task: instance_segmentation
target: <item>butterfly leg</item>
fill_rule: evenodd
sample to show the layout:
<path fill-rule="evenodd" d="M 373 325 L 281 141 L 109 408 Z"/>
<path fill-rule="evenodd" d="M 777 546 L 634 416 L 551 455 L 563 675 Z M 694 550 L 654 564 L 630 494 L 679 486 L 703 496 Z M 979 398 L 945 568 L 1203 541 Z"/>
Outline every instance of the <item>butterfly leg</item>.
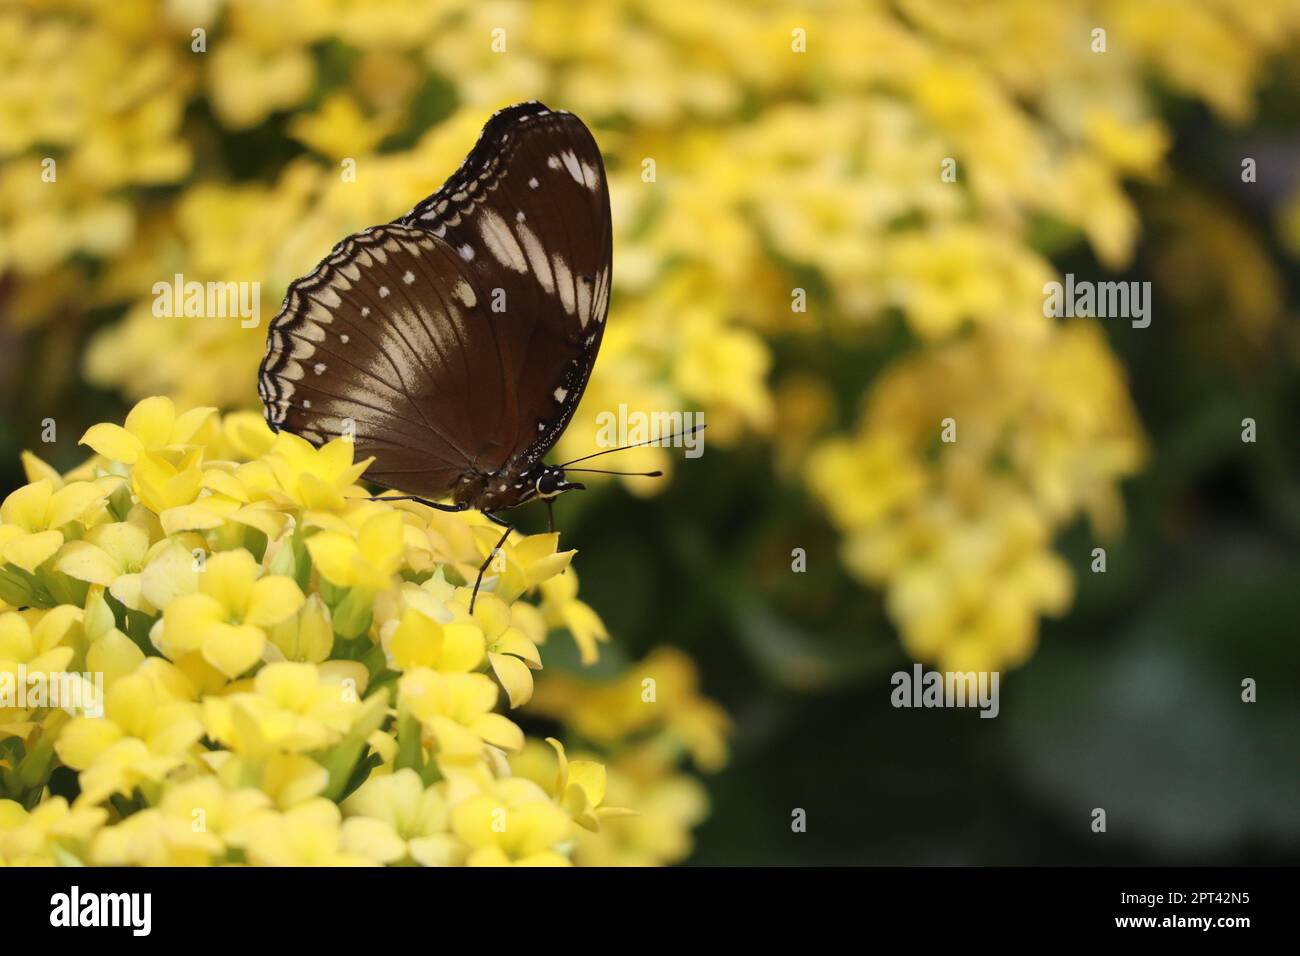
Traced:
<path fill-rule="evenodd" d="M 471 615 L 480 588 L 482 579 L 489 565 L 504 545 L 513 530 L 504 520 L 493 514 L 486 512 L 482 513 L 493 522 L 505 528 L 505 531 L 484 560 L 478 571 L 474 588 L 471 598 L 469 609 Z"/>
<path fill-rule="evenodd" d="M 548 512 L 548 529 L 550 533 L 555 533 L 555 524 L 553 510 L 553 503 L 552 499 L 548 498 L 545 500 Z"/>
<path fill-rule="evenodd" d="M 413 495 L 403 496 L 372 496 L 358 500 L 383 501 L 414 501 L 421 504 L 439 511 L 456 513 L 465 511 L 469 509 L 468 503 L 447 504 L 436 502 Z"/>

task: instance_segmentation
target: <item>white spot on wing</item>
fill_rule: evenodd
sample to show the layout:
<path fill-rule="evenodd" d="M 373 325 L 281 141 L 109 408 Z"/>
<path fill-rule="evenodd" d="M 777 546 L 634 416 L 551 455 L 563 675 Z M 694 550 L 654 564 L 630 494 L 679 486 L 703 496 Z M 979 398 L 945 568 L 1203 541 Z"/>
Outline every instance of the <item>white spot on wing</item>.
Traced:
<path fill-rule="evenodd" d="M 554 391 L 553 395 L 557 402 L 563 402 L 568 394 L 567 390 L 561 387 L 557 387 Z"/>
<path fill-rule="evenodd" d="M 472 288 L 468 283 L 460 279 L 452 293 L 467 307 L 471 308 L 475 306 L 477 300 Z"/>
<path fill-rule="evenodd" d="M 474 251 L 470 245 L 466 244 L 460 247 L 459 252 L 462 258 L 466 261 L 471 261 L 474 257 Z"/>
<path fill-rule="evenodd" d="M 556 287 L 565 311 L 571 315 L 575 312 L 575 300 L 571 273 L 567 265 L 558 253 L 551 257 L 555 276 Z"/>
<path fill-rule="evenodd" d="M 531 177 L 528 181 L 529 187 L 533 189 L 538 189 L 539 183 L 536 177 Z"/>
<path fill-rule="evenodd" d="M 576 288 L 577 296 L 577 311 L 581 326 L 585 328 L 591 317 L 592 293 L 591 283 L 579 281 Z"/>
<path fill-rule="evenodd" d="M 555 287 L 553 275 L 544 250 L 540 242 L 532 231 L 525 225 L 520 224 L 517 229 L 528 259 L 529 264 L 543 289 L 548 294 L 554 293 Z"/>
<path fill-rule="evenodd" d="M 570 174 L 579 185 L 584 185 L 583 174 L 576 156 L 572 150 L 566 150 L 561 156 L 564 164 Z"/>
<path fill-rule="evenodd" d="M 594 297 L 593 312 L 597 322 L 603 323 L 607 313 L 610 289 L 609 284 L 610 278 L 608 269 L 602 269 L 596 278 L 596 293 Z"/>
<path fill-rule="evenodd" d="M 489 209 L 485 210 L 482 222 L 482 236 L 489 249 L 498 261 L 520 273 L 528 271 L 524 253 L 510 228 L 497 213 Z"/>
<path fill-rule="evenodd" d="M 379 289 L 379 296 L 382 298 L 386 298 L 390 294 L 389 290 L 387 286 L 381 286 Z"/>
<path fill-rule="evenodd" d="M 409 285 L 414 283 L 415 277 L 412 271 L 408 270 L 403 274 L 403 282 Z"/>

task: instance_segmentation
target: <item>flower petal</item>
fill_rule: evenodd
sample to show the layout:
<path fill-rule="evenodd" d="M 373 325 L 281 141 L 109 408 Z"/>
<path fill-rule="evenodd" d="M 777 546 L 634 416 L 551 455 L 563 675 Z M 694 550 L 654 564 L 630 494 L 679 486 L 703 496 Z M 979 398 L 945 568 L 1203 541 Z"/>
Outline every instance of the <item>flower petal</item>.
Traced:
<path fill-rule="evenodd" d="M 209 629 L 202 642 L 202 655 L 205 660 L 229 678 L 236 678 L 260 661 L 265 640 L 265 632 L 256 627 L 219 624 Z"/>
<path fill-rule="evenodd" d="M 66 544 L 62 549 L 55 563 L 55 569 L 78 580 L 109 587 L 122 571 L 104 550 L 86 541 L 74 541 Z"/>
<path fill-rule="evenodd" d="M 5 560 L 31 573 L 35 573 L 38 567 L 59 550 L 63 543 L 63 535 L 57 531 L 44 531 L 39 533 L 22 535 L 6 542 L 0 552 Z"/>
<path fill-rule="evenodd" d="M 269 627 L 297 613 L 306 601 L 305 597 L 295 581 L 286 576 L 269 576 L 256 581 L 252 588 L 244 618 L 245 623 L 259 627 Z"/>
<path fill-rule="evenodd" d="M 145 448 L 152 449 L 164 447 L 169 444 L 176 420 L 174 403 L 167 396 L 154 396 L 141 400 L 128 414 L 125 421 L 126 430 L 136 437 Z"/>
<path fill-rule="evenodd" d="M 527 703 L 533 695 L 534 686 L 531 670 L 517 657 L 506 654 L 492 653 L 488 655 L 493 671 L 506 691 L 512 709 Z"/>
<path fill-rule="evenodd" d="M 109 423 L 101 423 L 93 426 L 84 433 L 79 444 L 86 445 L 105 458 L 126 464 L 135 464 L 143 447 L 139 438 L 120 426 Z"/>

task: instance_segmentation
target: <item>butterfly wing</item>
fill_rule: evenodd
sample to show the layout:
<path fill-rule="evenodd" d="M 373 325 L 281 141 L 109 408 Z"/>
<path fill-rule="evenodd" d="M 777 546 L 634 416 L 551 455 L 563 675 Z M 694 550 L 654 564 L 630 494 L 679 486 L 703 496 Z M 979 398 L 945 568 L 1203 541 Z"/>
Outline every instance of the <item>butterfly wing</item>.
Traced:
<path fill-rule="evenodd" d="M 459 170 L 441 189 L 399 220 L 348 237 L 309 275 L 292 283 L 280 312 L 271 323 L 258 387 L 272 428 L 286 428 L 318 444 L 352 428 L 359 457 L 375 457 L 368 476 L 377 483 L 432 498 L 444 494 L 464 475 L 486 475 L 539 460 L 559 437 L 575 409 L 597 355 L 608 305 L 612 246 L 608 192 L 601 157 L 592 135 L 576 117 L 531 103 L 496 113 Z"/>
<path fill-rule="evenodd" d="M 516 383 L 515 406 L 506 413 L 510 427 L 496 431 L 492 463 L 498 468 L 510 461 L 527 466 L 537 461 L 555 444 L 576 409 L 598 352 L 608 308 L 612 258 L 612 234 L 609 193 L 602 157 L 592 134 L 576 116 L 530 101 L 495 113 L 461 167 L 441 189 L 397 222 L 424 228 L 457 250 L 480 285 L 490 290 L 502 310 L 492 327 L 510 331 L 498 337 L 507 378 Z"/>
<path fill-rule="evenodd" d="M 475 434 L 484 416 L 473 417 L 505 387 L 497 365 L 490 362 L 475 370 L 460 334 L 479 325 L 472 316 L 479 299 L 456 254 L 424 231 L 385 224 L 347 238 L 311 274 L 291 284 L 283 308 L 271 323 L 258 385 L 270 424 L 320 444 L 347 433 L 355 437 L 357 458 L 375 457 L 369 475 L 378 483 L 433 497 L 443 494 L 459 475 L 475 468 Z"/>

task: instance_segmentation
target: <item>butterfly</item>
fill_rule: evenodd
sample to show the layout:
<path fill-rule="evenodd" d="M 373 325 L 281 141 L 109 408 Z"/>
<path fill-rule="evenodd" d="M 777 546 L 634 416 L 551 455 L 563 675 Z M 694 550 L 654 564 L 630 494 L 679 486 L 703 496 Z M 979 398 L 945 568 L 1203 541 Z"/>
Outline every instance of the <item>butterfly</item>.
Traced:
<path fill-rule="evenodd" d="M 366 478 L 411 500 L 445 511 L 478 510 L 506 529 L 478 572 L 470 607 L 477 596 L 484 572 L 513 529 L 497 513 L 540 499 L 549 504 L 560 494 L 585 487 L 543 460 L 573 416 L 598 355 L 608 310 L 612 275 L 612 231 L 609 193 L 602 156 L 592 133 L 574 114 L 529 102 L 502 109 L 490 118 L 467 158 L 441 188 L 395 221 L 366 229 L 342 240 L 311 273 L 293 282 L 268 329 L 267 350 L 259 371 L 259 392 L 272 430 L 289 430 L 318 446 L 345 433 L 353 437 L 357 458 L 373 457 Z"/>

